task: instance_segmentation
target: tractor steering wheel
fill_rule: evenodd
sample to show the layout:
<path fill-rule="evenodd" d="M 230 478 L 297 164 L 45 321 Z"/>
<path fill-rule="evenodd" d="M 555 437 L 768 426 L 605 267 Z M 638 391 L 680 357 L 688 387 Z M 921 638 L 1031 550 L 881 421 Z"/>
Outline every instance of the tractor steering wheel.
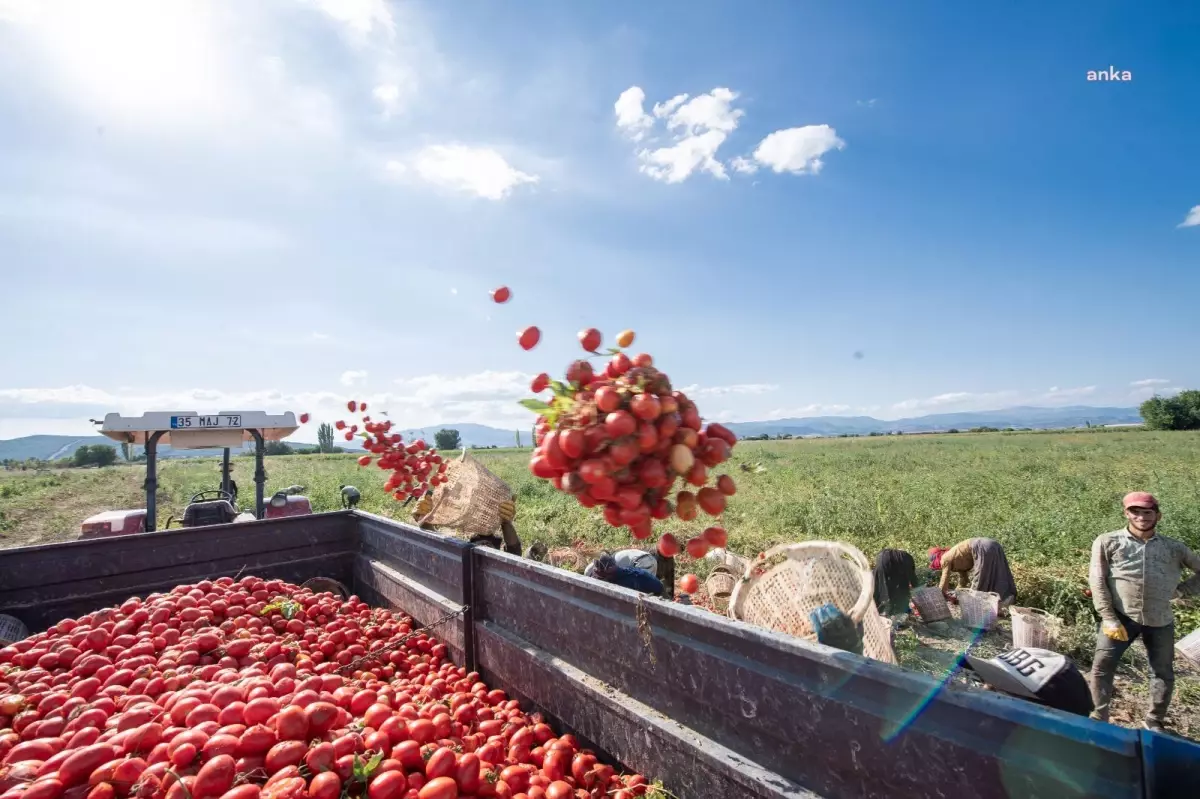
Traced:
<path fill-rule="evenodd" d="M 231 493 L 220 489 L 208 490 L 194 494 L 189 501 L 189 504 L 208 501 L 223 500 L 233 503 L 233 497 Z"/>

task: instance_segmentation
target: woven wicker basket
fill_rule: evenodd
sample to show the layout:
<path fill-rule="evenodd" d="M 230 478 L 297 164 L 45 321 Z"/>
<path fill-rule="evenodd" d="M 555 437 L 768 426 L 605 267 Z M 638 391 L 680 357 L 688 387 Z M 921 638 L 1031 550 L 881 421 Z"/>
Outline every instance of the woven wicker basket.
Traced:
<path fill-rule="evenodd" d="M 1062 620 L 1041 609 L 1019 607 L 1014 607 L 1010 610 L 1012 621 L 1014 647 L 1031 647 L 1052 650 L 1056 649 L 1058 634 L 1062 627 Z"/>
<path fill-rule="evenodd" d="M 894 665 L 898 664 L 893 647 L 893 625 L 890 619 L 880 615 L 872 608 L 865 615 L 863 619 L 863 640 L 864 645 L 863 654 L 867 657 Z"/>
<path fill-rule="evenodd" d="M 705 586 L 710 597 L 715 599 L 730 597 L 738 580 L 730 569 L 724 566 L 716 566 L 706 579 Z"/>
<path fill-rule="evenodd" d="M 936 587 L 923 587 L 912 590 L 911 599 L 923 623 L 930 623 L 944 621 L 951 618 L 951 611 L 941 590 Z"/>
<path fill-rule="evenodd" d="M 961 621 L 970 628 L 986 630 L 994 624 L 999 614 L 1000 595 L 994 592 L 983 592 L 970 589 L 958 589 L 955 595 L 959 602 L 961 613 Z"/>
<path fill-rule="evenodd" d="M 328 592 L 340 597 L 344 600 L 350 596 L 349 590 L 343 584 L 336 580 L 324 577 L 315 577 L 303 582 L 301 588 L 307 588 L 315 594 Z"/>
<path fill-rule="evenodd" d="M 752 565 L 734 588 L 728 611 L 730 617 L 795 636 L 812 639 L 816 637 L 809 618 L 810 612 L 830 602 L 856 623 L 861 623 L 873 599 L 873 577 L 866 556 L 856 548 L 841 542 L 812 541 L 775 547 L 763 555 L 766 562 L 779 555 L 786 555 L 786 560 L 756 576 Z"/>
<path fill-rule="evenodd" d="M 418 524 L 430 524 L 437 528 L 463 536 L 498 533 L 501 521 L 499 511 L 500 504 L 513 498 L 512 490 L 465 449 L 462 456 L 449 464 L 446 473 L 447 480 L 435 491 L 431 513 L 418 520 Z"/>

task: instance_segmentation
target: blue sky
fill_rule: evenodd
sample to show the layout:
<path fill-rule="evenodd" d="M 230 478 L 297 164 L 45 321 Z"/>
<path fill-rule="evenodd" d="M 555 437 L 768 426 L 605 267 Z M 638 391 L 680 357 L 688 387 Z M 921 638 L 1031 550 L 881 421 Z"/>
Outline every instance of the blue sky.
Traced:
<path fill-rule="evenodd" d="M 1025 404 L 1134 404 L 1152 393 L 1199 386 L 1200 290 L 1200 49 L 1187 36 L 1200 25 L 1200 6 L 1180 2 L 949 4 L 430 2 L 275 0 L 253 2 L 0 0 L 0 248 L 6 340 L 0 351 L 0 437 L 88 431 L 87 417 L 110 410 L 285 408 L 331 419 L 347 396 L 371 399 L 410 426 L 469 421 L 523 428 L 528 418 L 515 403 L 534 373 L 564 369 L 580 328 L 632 329 L 677 385 L 691 387 L 707 416 L 729 420 L 862 412 L 884 418 Z M 543 343 L 529 354 L 516 347 L 515 330 L 531 323 L 543 328 Z M 1129 70 L 1131 81 L 1088 82 L 1088 70 Z M 497 307 L 487 292 L 506 283 L 515 299 Z"/>

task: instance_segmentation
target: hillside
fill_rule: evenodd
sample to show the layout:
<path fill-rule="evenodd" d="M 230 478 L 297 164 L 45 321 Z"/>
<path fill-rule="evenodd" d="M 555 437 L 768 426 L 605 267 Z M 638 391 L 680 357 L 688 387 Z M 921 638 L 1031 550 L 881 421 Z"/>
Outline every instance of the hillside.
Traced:
<path fill-rule="evenodd" d="M 976 427 L 1052 429 L 1102 425 L 1140 423 L 1141 418 L 1137 408 L 1073 406 L 1061 408 L 1020 407 L 991 411 L 939 414 L 885 421 L 866 416 L 828 416 L 727 423 L 728 427 L 740 437 L 789 435 L 794 436 L 832 436 L 895 432 L 912 433 L 945 431 L 951 429 L 967 430 Z M 0 459 L 24 460 L 30 458 L 47 460 L 70 456 L 79 446 L 97 444 L 115 444 L 103 436 L 84 436 L 34 435 L 0 442 Z M 408 439 L 420 437 L 432 443 L 437 431 L 444 427 L 458 430 L 466 446 L 471 448 L 510 447 L 517 443 L 517 431 L 470 423 L 461 423 L 399 430 Z M 173 450 L 166 446 L 158 453 L 164 458 L 212 457 L 220 454 L 220 450 Z M 315 428 L 305 428 L 300 432 L 304 438 L 313 437 L 313 441 L 288 439 L 292 446 L 315 446 Z M 520 430 L 521 445 L 530 446 L 530 430 Z M 351 450 L 359 449 L 358 444 L 344 442 L 339 439 L 337 443 Z M 250 453 L 253 449 L 246 447 L 233 453 Z"/>

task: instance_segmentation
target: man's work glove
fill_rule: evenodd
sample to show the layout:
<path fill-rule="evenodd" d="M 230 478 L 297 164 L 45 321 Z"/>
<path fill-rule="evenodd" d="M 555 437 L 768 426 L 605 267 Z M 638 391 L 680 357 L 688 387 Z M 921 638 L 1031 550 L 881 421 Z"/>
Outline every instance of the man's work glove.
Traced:
<path fill-rule="evenodd" d="M 511 522 L 515 519 L 516 509 L 514 501 L 509 500 L 499 504 L 499 516 L 502 521 Z"/>
<path fill-rule="evenodd" d="M 433 502 L 431 497 L 427 496 L 423 496 L 417 503 L 416 507 L 413 512 L 413 519 L 422 519 L 432 511 L 433 507 Z"/>
<path fill-rule="evenodd" d="M 1119 621 L 1114 620 L 1112 621 L 1103 621 L 1101 629 L 1105 636 L 1114 641 L 1126 642 L 1129 640 L 1126 630 Z"/>

